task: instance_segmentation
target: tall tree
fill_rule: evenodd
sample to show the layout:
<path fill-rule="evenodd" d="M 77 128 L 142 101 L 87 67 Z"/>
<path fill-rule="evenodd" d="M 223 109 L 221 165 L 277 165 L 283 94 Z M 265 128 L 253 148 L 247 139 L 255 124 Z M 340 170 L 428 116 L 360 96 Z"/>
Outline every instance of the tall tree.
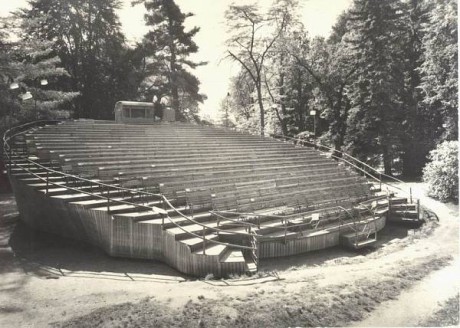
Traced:
<path fill-rule="evenodd" d="M 297 60 L 291 54 L 289 50 L 294 48 L 298 50 L 297 57 L 305 57 L 310 49 L 310 41 L 307 34 L 304 30 L 302 25 L 300 24 L 289 24 L 287 28 L 276 44 L 273 53 L 269 58 L 269 62 L 270 70 L 265 71 L 265 77 L 266 91 L 271 101 L 274 105 L 273 109 L 282 131 L 284 135 L 294 135 L 305 130 L 308 118 L 307 114 L 312 97 L 312 91 L 314 88 L 314 81 L 305 68 L 298 64 Z"/>
<path fill-rule="evenodd" d="M 256 90 L 253 81 L 245 69 L 241 69 L 237 75 L 231 79 L 229 95 L 223 100 L 224 104 L 234 116 L 237 124 L 246 128 L 254 128 L 259 125 L 255 121 L 257 117 L 256 106 Z"/>
<path fill-rule="evenodd" d="M 404 33 L 403 44 L 401 45 L 402 55 L 402 66 L 404 74 L 404 87 L 400 89 L 399 93 L 401 98 L 403 116 L 401 122 L 401 128 L 399 132 L 402 148 L 401 156 L 402 164 L 402 174 L 407 177 L 413 177 L 420 176 L 428 151 L 434 147 L 433 132 L 439 124 L 437 122 L 436 115 L 431 115 L 424 109 L 420 87 L 421 79 L 419 70 L 422 63 L 423 55 L 422 41 L 424 33 L 422 25 L 426 23 L 427 17 L 428 7 L 423 0 L 408 0 L 404 2 Z"/>
<path fill-rule="evenodd" d="M 317 88 L 318 92 L 316 94 L 313 105 L 316 110 L 320 110 L 320 116 L 327 125 L 328 133 L 328 137 L 332 142 L 336 150 L 341 150 L 344 144 L 346 132 L 348 114 L 350 107 L 350 102 L 347 93 L 352 82 L 357 69 L 357 65 L 356 61 L 351 54 L 348 44 L 342 39 L 347 30 L 346 25 L 349 18 L 349 13 L 343 13 L 338 19 L 337 23 L 333 27 L 333 32 L 328 40 L 321 38 L 316 38 L 311 41 L 305 39 L 304 41 L 292 44 L 289 48 L 289 52 L 299 66 L 308 72 L 310 79 L 314 81 L 310 88 Z"/>
<path fill-rule="evenodd" d="M 68 116 L 72 107 L 67 104 L 79 94 L 63 90 L 60 86 L 60 81 L 70 76 L 61 65 L 60 61 L 52 49 L 50 41 L 30 37 L 25 31 L 37 24 L 37 20 L 19 20 L 13 16 L 1 22 L 4 28 L 0 36 L 0 97 L 2 125 L 6 124 L 11 125 L 22 121 L 45 118 Z"/>
<path fill-rule="evenodd" d="M 119 95 L 125 92 L 119 89 L 125 85 L 123 81 L 129 81 L 133 79 L 126 75 L 131 71 L 129 61 L 132 57 L 127 54 L 120 23 L 115 11 L 120 8 L 121 2 L 116 0 L 29 0 L 30 8 L 23 9 L 19 14 L 24 20 L 39 19 L 39 25 L 26 31 L 32 36 L 49 40 L 53 42 L 53 48 L 57 53 L 71 77 L 69 87 L 81 93 L 76 102 L 76 117 L 111 118 L 114 104 L 119 99 Z"/>
<path fill-rule="evenodd" d="M 439 129 L 443 132 L 442 139 L 453 140 L 458 140 L 458 42 L 457 11 L 457 1 L 453 0 L 437 0 L 433 2 L 433 7 L 429 14 L 429 20 L 424 26 L 423 46 L 424 56 L 424 60 L 420 70 L 422 82 L 420 87 L 424 97 L 424 103 L 428 106 L 428 110 L 436 112 L 440 114 L 443 125 Z"/>
<path fill-rule="evenodd" d="M 379 159 L 381 155 L 386 174 L 392 174 L 392 165 L 395 154 L 398 150 L 398 131 L 400 131 L 401 113 L 401 101 L 398 96 L 398 92 L 403 86 L 404 78 L 402 68 L 400 64 L 402 39 L 404 31 L 403 20 L 403 9 L 400 0 L 355 0 L 347 28 L 349 29 L 347 37 L 352 49 L 352 53 L 357 65 L 357 77 L 354 82 L 350 97 L 352 104 L 348 119 L 348 143 L 353 153 L 366 160 L 370 158 Z"/>
<path fill-rule="evenodd" d="M 259 109 L 261 135 L 264 135 L 265 127 L 265 113 L 263 93 L 265 62 L 270 51 L 274 46 L 276 41 L 280 38 L 288 23 L 292 17 L 290 7 L 292 1 L 286 0 L 278 0 L 273 3 L 270 11 L 265 14 L 261 14 L 255 4 L 245 5 L 231 5 L 225 14 L 227 25 L 231 34 L 227 41 L 228 51 L 228 58 L 240 64 L 250 77 L 254 84 L 257 94 L 257 101 Z"/>
<path fill-rule="evenodd" d="M 197 103 L 204 100 L 205 96 L 199 92 L 199 81 L 189 70 L 205 64 L 204 62 L 195 62 L 190 60 L 190 56 L 198 51 L 198 47 L 193 39 L 200 30 L 197 26 L 186 32 L 184 24 L 185 20 L 194 15 L 190 13 L 183 13 L 173 0 L 141 0 L 133 3 L 144 3 L 147 13 L 145 17 L 146 23 L 150 30 L 144 37 L 144 48 L 147 58 L 146 75 L 143 86 L 144 95 L 150 99 L 154 94 L 159 100 L 165 98 L 180 117 L 185 109 L 197 111 Z"/>

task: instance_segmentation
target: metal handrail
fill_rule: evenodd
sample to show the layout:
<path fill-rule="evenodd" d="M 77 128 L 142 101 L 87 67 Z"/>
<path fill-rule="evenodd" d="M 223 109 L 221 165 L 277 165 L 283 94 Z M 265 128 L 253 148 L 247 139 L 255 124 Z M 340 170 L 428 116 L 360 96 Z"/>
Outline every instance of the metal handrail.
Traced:
<path fill-rule="evenodd" d="M 157 197 L 171 208 L 176 213 L 187 220 L 204 228 L 218 232 L 228 232 L 228 231 L 221 229 L 210 227 L 192 219 L 184 214 L 170 203 L 171 202 L 162 194 L 156 194 L 134 189 L 126 188 L 100 182 L 84 178 L 49 168 L 27 158 L 22 158 L 27 161 L 27 162 L 44 170 L 48 173 L 50 172 L 62 176 L 76 180 L 89 183 L 90 185 L 94 184 L 100 187 L 101 190 L 104 187 L 137 194 Z M 3 135 L 4 149 L 9 159 L 11 164 L 18 167 L 48 184 L 54 185 L 93 196 L 97 198 L 105 199 L 122 204 L 128 204 L 136 207 L 152 209 L 152 207 L 135 203 L 120 200 L 112 199 L 109 197 L 87 192 L 80 189 L 73 188 L 66 185 L 58 184 L 50 181 L 38 175 L 23 167 L 11 162 L 12 148 L 7 142 L 19 134 L 10 135 L 12 131 L 20 130 L 20 128 L 34 126 L 34 125 L 54 123 L 60 121 L 37 121 L 28 123 L 10 129 Z M 229 243 L 225 243 L 205 238 L 192 232 L 186 230 L 175 222 L 167 215 L 167 217 L 174 225 L 190 235 L 204 239 L 208 242 L 218 244 L 244 249 L 253 249 L 250 247 Z M 236 235 L 252 236 L 252 234 L 241 232 L 230 232 Z M 19 157 L 19 156 L 15 151 L 15 155 Z"/>
<path fill-rule="evenodd" d="M 100 187 L 109 188 L 131 193 L 142 195 L 157 197 L 172 210 L 180 216 L 192 223 L 216 232 L 224 232 L 229 233 L 229 231 L 227 230 L 210 227 L 195 220 L 184 214 L 170 203 L 171 202 L 162 194 L 157 194 L 139 190 L 128 188 L 118 186 L 88 179 L 52 169 L 42 165 L 28 158 L 23 158 L 31 164 L 36 166 L 48 172 L 76 180 L 89 183 L 90 185 L 95 184 Z M 22 132 L 12 135 L 13 130 L 15 132 L 19 130 L 25 131 L 29 130 L 31 126 L 38 126 L 42 124 L 55 124 L 62 121 L 52 120 L 54 121 L 42 121 L 30 122 L 10 129 L 3 135 L 4 148 L 5 152 L 8 148 L 11 158 L 11 148 L 8 141 Z M 91 195 L 96 197 L 123 204 L 128 204 L 137 207 L 152 209 L 151 207 L 130 202 L 112 199 L 108 197 L 98 195 L 93 193 L 89 193 L 82 190 L 69 187 L 68 186 L 51 182 L 51 184 L 68 189 Z M 253 249 L 253 248 L 240 245 L 218 242 L 218 241 L 206 239 L 199 235 L 185 229 L 181 226 L 177 224 L 167 215 L 167 217 L 174 225 L 190 235 L 204 239 L 208 242 L 245 249 Z M 254 233 L 235 232 L 231 230 L 231 234 L 249 236 L 253 237 Z M 45 181 L 47 180 L 21 166 L 21 168 L 27 171 L 41 180 Z M 291 225 L 292 228 L 305 225 L 305 223 L 301 223 L 296 225 Z M 286 137 L 295 140 L 305 142 L 304 140 Z M 261 214 L 251 213 L 251 215 L 262 216 Z M 354 166 L 351 162 L 344 160 L 351 165 Z M 276 215 L 266 215 L 275 218 Z M 211 210 L 210 214 L 215 214 Z M 373 175 L 369 176 L 376 179 Z M 355 166 L 357 169 L 361 169 L 359 167 Z M 281 229 L 285 227 L 278 227 Z"/>
<path fill-rule="evenodd" d="M 351 166 L 363 173 L 370 178 L 380 183 L 380 187 L 382 183 L 388 187 L 396 189 L 408 195 L 412 203 L 413 198 L 412 195 L 412 189 L 413 188 L 409 187 L 409 192 L 397 186 L 391 184 L 382 180 L 382 177 L 384 177 L 398 183 L 406 183 L 399 179 L 394 177 L 378 171 L 374 168 L 368 164 L 344 152 L 325 145 L 298 138 L 292 137 L 287 136 L 274 133 L 268 135 L 274 139 L 278 139 L 280 138 L 290 140 L 302 145 L 303 146 L 308 145 L 324 153 L 330 154 L 330 156 Z M 259 136 L 258 134 L 250 130 L 238 127 L 231 128 L 220 125 L 216 125 L 216 127 L 232 130 L 247 134 Z M 373 172 L 374 174 L 369 173 L 369 172 L 348 160 L 346 160 L 342 157 L 346 157 L 352 161 L 357 163 L 363 166 Z M 375 174 L 380 177 L 381 178 L 376 178 Z M 336 155 L 337 153 L 341 155 L 341 157 Z M 328 151 L 321 150 L 321 148 L 325 149 Z"/>
<path fill-rule="evenodd" d="M 23 170 L 27 172 L 38 179 L 47 183 L 47 185 L 53 185 L 66 188 L 66 189 L 93 196 L 93 197 L 107 200 L 109 203 L 110 201 L 121 204 L 130 205 L 135 207 L 148 209 L 154 212 L 158 212 L 151 206 L 145 205 L 117 199 L 111 198 L 107 196 L 100 195 L 69 186 L 56 183 L 48 180 L 23 167 L 19 167 Z M 188 219 L 193 222 L 197 222 L 190 219 L 174 207 L 167 199 L 167 198 L 161 195 L 138 191 L 133 189 L 123 188 L 119 188 L 116 186 L 103 184 L 99 184 L 101 185 L 109 186 L 111 188 L 145 195 L 156 196 L 161 196 L 161 200 L 166 200 L 166 203 L 178 214 L 186 219 Z M 253 249 L 246 246 L 228 243 L 225 243 L 209 239 L 206 239 L 206 243 L 207 242 L 218 244 L 245 249 Z M 185 229 L 172 220 L 170 216 L 166 214 L 166 218 L 173 224 L 185 232 L 195 237 L 203 239 L 203 237 Z M 219 232 L 223 232 L 227 230 L 218 229 L 207 226 L 198 222 L 196 223 L 207 229 L 218 230 Z M 90 182 L 94 184 L 98 184 L 96 181 L 89 180 L 81 178 L 81 180 Z M 250 235 L 250 234 L 234 232 L 236 234 Z M 14 166 L 19 166 L 15 163 L 13 163 Z M 68 176 L 74 176 L 66 174 Z M 54 172 L 58 171 L 52 170 Z"/>
<path fill-rule="evenodd" d="M 156 194 L 148 192 L 118 186 L 88 179 L 59 171 L 49 168 L 27 158 L 26 160 L 30 163 L 46 171 L 59 175 L 92 184 L 95 184 L 101 187 L 112 188 L 123 191 L 133 193 L 143 194 L 144 195 L 157 197 L 164 201 L 169 207 L 179 215 L 193 223 L 212 230 L 219 232 L 224 232 L 225 230 L 210 227 L 203 224 L 187 216 L 174 207 L 168 199 L 162 194 Z M 25 126 L 33 125 L 35 123 L 49 123 L 50 121 L 41 121 L 24 124 L 18 128 Z M 261 214 L 250 213 L 239 213 L 242 215 L 250 215 L 265 216 Z M 252 236 L 252 234 L 236 232 L 232 232 L 235 234 L 239 234 L 247 236 Z M 266 215 L 272 217 L 278 217 L 275 215 Z M 51 121 L 56 123 L 60 121 Z M 214 215 L 213 211 L 209 212 Z M 283 219 L 279 215 L 278 218 Z M 58 185 L 62 187 L 64 185 Z"/>

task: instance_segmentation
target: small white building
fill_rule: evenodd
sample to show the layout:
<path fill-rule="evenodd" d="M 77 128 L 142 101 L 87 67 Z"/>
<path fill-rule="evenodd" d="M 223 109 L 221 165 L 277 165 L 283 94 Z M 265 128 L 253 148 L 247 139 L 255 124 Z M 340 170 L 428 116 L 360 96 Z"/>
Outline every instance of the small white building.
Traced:
<path fill-rule="evenodd" d="M 158 107 L 155 113 L 155 107 L 153 103 L 147 102 L 119 101 L 115 104 L 115 121 L 118 123 L 144 123 L 167 122 L 171 122 L 175 121 L 175 113 L 173 109 L 165 107 Z"/>

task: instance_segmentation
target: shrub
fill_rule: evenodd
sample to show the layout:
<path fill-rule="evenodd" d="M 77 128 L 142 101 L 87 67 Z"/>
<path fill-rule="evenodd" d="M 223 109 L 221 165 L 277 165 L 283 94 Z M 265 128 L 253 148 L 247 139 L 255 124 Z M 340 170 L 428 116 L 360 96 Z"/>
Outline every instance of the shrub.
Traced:
<path fill-rule="evenodd" d="M 429 161 L 423 170 L 423 180 L 428 183 L 429 188 L 428 193 L 431 196 L 442 201 L 453 200 L 458 201 L 458 141 L 446 141 L 438 145 L 436 149 L 431 151 L 429 157 L 430 163 Z"/>

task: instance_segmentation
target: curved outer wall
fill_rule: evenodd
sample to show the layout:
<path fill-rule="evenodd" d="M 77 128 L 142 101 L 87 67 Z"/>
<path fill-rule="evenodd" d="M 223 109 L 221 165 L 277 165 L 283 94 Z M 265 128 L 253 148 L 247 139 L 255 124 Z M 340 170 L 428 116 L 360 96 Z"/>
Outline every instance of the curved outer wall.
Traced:
<path fill-rule="evenodd" d="M 21 219 L 33 228 L 66 237 L 87 242 L 101 248 L 109 255 L 120 257 L 161 260 L 181 272 L 195 276 L 204 276 L 209 273 L 219 276 L 224 276 L 230 273 L 242 274 L 247 271 L 246 264 L 239 262 L 228 263 L 220 261 L 219 256 L 194 254 L 187 245 L 176 241 L 173 235 L 162 229 L 162 225 L 135 221 L 129 218 L 123 219 L 109 215 L 106 211 L 97 211 L 85 208 L 81 206 L 68 203 L 60 199 L 54 199 L 18 180 L 13 176 L 9 176 L 15 194 L 18 207 L 21 214 Z M 268 258 L 293 255 L 334 246 L 340 243 L 340 230 L 331 230 L 321 234 L 283 241 L 265 241 L 259 242 L 259 258 Z M 386 216 L 376 219 L 376 227 L 379 231 L 384 227 Z"/>

